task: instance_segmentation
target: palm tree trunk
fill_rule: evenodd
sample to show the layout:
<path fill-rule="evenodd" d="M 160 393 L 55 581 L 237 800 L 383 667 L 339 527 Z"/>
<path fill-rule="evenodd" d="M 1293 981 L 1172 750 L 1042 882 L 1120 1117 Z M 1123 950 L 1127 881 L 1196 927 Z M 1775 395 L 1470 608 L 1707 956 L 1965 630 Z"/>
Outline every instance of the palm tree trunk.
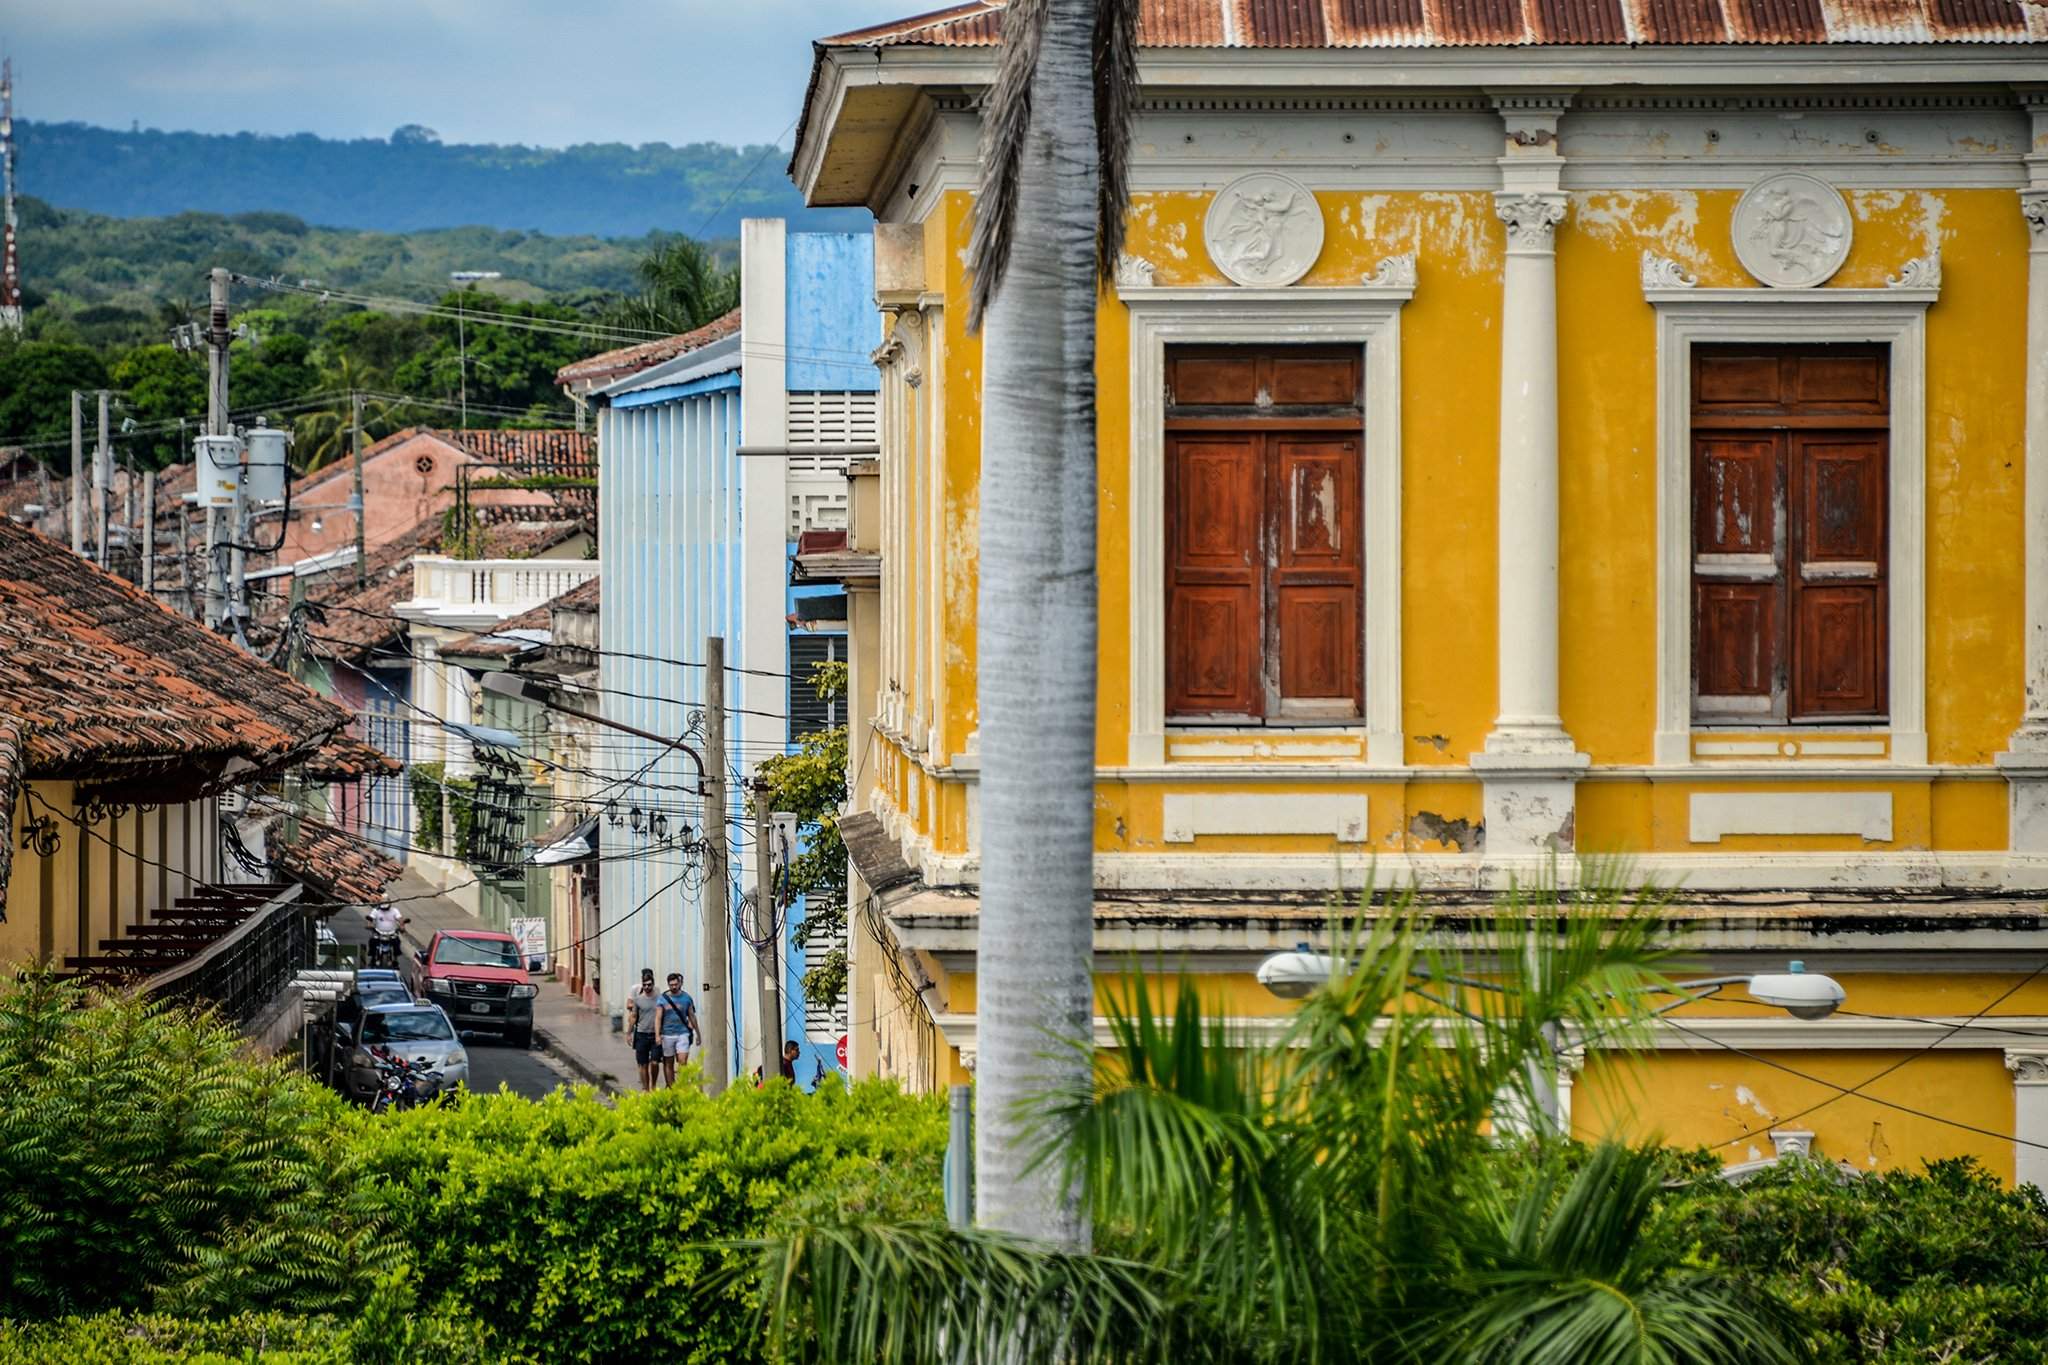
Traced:
<path fill-rule="evenodd" d="M 1080 1201 L 1053 1163 L 1028 1172 L 1037 1100 L 1088 1083 L 1092 1015 L 1092 872 L 1097 648 L 1095 337 L 1099 168 L 1093 92 L 1092 42 L 1099 0 L 1044 0 L 1046 13 L 1030 98 L 1006 271 L 989 305 L 985 327 L 979 602 L 979 720 L 982 756 L 976 1184 L 981 1225 L 1079 1248 L 1088 1236 Z"/>

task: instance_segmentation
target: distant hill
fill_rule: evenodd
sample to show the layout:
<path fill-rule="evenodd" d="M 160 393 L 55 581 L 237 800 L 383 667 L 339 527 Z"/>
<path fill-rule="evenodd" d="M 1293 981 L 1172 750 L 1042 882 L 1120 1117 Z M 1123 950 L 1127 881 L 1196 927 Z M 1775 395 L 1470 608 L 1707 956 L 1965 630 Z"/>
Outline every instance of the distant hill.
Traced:
<path fill-rule="evenodd" d="M 45 308 L 108 339 L 146 322 L 153 337 L 159 312 L 167 304 L 182 318 L 195 314 L 205 300 L 205 271 L 217 265 L 248 275 L 314 281 L 331 288 L 410 298 L 432 298 L 450 288 L 453 271 L 498 271 L 505 278 L 475 286 L 510 298 L 532 300 L 545 296 L 569 301 L 586 294 L 635 291 L 634 267 L 653 245 L 652 238 L 609 239 L 468 227 L 396 234 L 313 226 L 283 212 L 189 213 L 159 218 L 117 218 L 51 206 L 29 197 L 22 201 L 20 248 L 26 296 L 32 317 Z"/>
<path fill-rule="evenodd" d="M 802 230 L 858 229 L 872 220 L 861 210 L 807 210 L 784 174 L 787 152 L 763 146 L 585 144 L 561 149 L 441 143 L 429 130 L 409 125 L 386 139 L 330 140 L 307 134 L 288 136 L 113 130 L 81 124 L 16 121 L 21 189 L 51 204 L 119 217 L 165 217 L 195 210 L 227 215 L 272 210 L 322 225 L 394 232 L 472 226 L 566 235 L 633 237 L 660 230 L 714 239 L 735 237 L 743 217 L 780 216 Z"/>

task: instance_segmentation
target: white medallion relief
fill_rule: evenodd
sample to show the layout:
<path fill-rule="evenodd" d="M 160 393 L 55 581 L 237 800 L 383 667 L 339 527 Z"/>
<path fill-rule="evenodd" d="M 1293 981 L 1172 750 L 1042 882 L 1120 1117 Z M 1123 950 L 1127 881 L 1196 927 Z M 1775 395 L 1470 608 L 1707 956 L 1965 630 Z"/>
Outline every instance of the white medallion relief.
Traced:
<path fill-rule="evenodd" d="M 1807 288 L 1822 284 L 1840 268 L 1850 249 L 1854 221 L 1841 194 L 1819 178 L 1800 172 L 1781 172 L 1755 183 L 1739 200 L 1733 216 L 1734 247 L 1742 266 L 1761 283 L 1774 288 Z"/>
<path fill-rule="evenodd" d="M 1324 244 L 1324 224 L 1314 193 L 1288 177 L 1273 172 L 1253 172 L 1231 182 L 1216 193 L 1204 222 L 1204 241 L 1210 257 L 1225 276 L 1241 286 L 1285 287 L 1296 282 L 1312 267 Z"/>

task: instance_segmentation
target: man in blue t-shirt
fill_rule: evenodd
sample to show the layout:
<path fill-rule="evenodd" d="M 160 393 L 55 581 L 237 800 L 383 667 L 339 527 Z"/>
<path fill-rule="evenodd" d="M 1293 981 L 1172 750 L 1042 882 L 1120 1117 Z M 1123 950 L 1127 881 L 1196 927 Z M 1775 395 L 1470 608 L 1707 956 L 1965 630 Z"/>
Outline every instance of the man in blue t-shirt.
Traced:
<path fill-rule="evenodd" d="M 671 972 L 667 979 L 667 990 L 657 999 L 655 1011 L 661 1050 L 661 1068 L 664 1085 L 674 1086 L 678 1061 L 687 1062 L 690 1049 L 698 1044 L 698 1020 L 693 999 L 684 989 L 682 974 Z"/>

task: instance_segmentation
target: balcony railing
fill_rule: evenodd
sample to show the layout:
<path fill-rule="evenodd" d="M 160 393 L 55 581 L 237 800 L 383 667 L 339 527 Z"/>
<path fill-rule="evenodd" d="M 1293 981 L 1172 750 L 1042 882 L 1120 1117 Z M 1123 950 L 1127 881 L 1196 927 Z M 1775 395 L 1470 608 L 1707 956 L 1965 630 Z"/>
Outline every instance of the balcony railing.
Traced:
<path fill-rule="evenodd" d="M 501 620 L 545 603 L 598 575 L 601 565 L 592 560 L 498 559 L 460 560 L 437 556 L 419 556 L 413 561 L 415 578 L 413 597 L 394 606 L 394 613 L 411 620 L 428 623 L 439 622 L 474 629 L 493 620 Z"/>
<path fill-rule="evenodd" d="M 282 887 L 219 938 L 185 960 L 144 980 L 140 990 L 153 999 L 215 1008 L 237 1025 L 246 1024 L 289 983 L 296 972 L 313 964 L 315 931 L 310 913 L 298 903 L 304 888 L 296 884 Z"/>

